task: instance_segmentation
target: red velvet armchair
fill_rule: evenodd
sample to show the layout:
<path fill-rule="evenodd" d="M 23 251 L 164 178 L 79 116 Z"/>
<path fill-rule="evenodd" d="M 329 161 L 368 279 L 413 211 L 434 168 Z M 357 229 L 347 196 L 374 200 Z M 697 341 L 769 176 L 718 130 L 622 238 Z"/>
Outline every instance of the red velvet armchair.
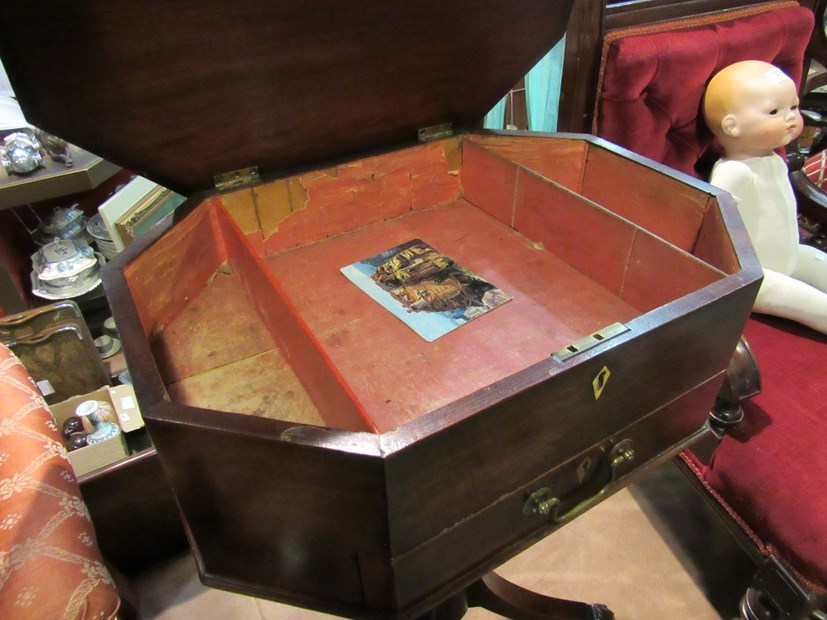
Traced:
<path fill-rule="evenodd" d="M 743 403 L 743 420 L 728 429 L 708 460 L 690 452 L 683 454 L 683 467 L 744 540 L 759 564 L 752 586 L 744 596 L 741 610 L 744 618 L 804 618 L 819 609 L 827 610 L 827 503 L 822 492 L 827 475 L 827 452 L 823 447 L 827 432 L 827 412 L 822 387 L 827 371 L 827 338 L 804 327 L 772 317 L 752 315 L 744 334 L 761 373 L 762 393 Z M 685 19 L 643 25 L 610 32 L 605 36 L 593 128 L 595 134 L 702 180 L 718 156 L 711 132 L 704 126 L 700 105 L 706 83 L 716 71 L 738 60 L 757 59 L 776 64 L 800 83 L 807 45 L 813 26 L 813 13 L 794 2 L 772 2 Z"/>

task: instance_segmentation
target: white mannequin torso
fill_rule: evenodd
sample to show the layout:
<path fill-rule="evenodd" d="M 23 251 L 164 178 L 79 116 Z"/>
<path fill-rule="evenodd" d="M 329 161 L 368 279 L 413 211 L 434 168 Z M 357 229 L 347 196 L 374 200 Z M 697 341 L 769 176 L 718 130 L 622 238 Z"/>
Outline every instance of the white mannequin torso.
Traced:
<path fill-rule="evenodd" d="M 735 200 L 762 267 L 788 275 L 792 274 L 796 265 L 799 241 L 798 232 L 796 200 L 788 179 L 787 166 L 781 157 L 774 153 L 768 156 L 737 160 L 721 159 L 714 166 L 710 180 L 711 184 L 729 192 Z"/>
<path fill-rule="evenodd" d="M 764 272 L 764 279 L 754 306 L 755 311 L 794 320 L 827 334 L 827 254 L 812 247 L 799 244 L 796 202 L 784 160 L 776 154 L 737 160 L 721 159 L 714 166 L 710 180 L 711 184 L 727 191 L 733 196 Z"/>

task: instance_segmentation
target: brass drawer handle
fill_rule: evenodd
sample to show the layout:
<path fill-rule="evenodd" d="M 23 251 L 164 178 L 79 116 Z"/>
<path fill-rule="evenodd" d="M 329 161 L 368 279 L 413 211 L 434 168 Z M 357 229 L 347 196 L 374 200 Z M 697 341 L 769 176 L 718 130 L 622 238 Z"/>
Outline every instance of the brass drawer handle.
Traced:
<path fill-rule="evenodd" d="M 608 456 L 609 470 L 608 479 L 597 493 L 579 502 L 569 510 L 561 514 L 558 513 L 562 500 L 554 494 L 550 488 L 545 487 L 533 492 L 527 499 L 523 506 L 523 515 L 535 515 L 550 516 L 552 522 L 560 524 L 570 521 L 600 502 L 608 493 L 612 485 L 620 476 L 625 467 L 634 461 L 635 455 L 632 441 L 627 438 L 614 445 Z"/>

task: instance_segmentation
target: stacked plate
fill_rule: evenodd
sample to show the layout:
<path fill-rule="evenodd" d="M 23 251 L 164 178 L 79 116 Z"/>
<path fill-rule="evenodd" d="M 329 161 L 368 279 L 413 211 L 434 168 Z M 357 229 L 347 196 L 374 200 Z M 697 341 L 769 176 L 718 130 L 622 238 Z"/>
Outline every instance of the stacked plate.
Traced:
<path fill-rule="evenodd" d="M 86 229 L 96 245 L 101 254 L 108 260 L 112 259 L 118 252 L 118 250 L 107 228 L 106 227 L 100 214 L 97 214 L 89 219 Z"/>
<path fill-rule="evenodd" d="M 101 284 L 100 269 L 105 259 L 84 242 L 74 239 L 56 239 L 44 246 L 32 256 L 33 269 L 31 273 L 32 291 L 35 295 L 52 300 L 67 299 L 79 296 L 92 290 Z"/>

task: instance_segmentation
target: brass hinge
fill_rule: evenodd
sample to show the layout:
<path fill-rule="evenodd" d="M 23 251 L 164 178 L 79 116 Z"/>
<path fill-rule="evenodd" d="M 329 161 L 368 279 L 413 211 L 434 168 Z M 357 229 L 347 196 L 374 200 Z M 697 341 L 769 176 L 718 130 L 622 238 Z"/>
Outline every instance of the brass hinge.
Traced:
<path fill-rule="evenodd" d="M 216 175 L 214 176 L 215 188 L 219 191 L 225 191 L 251 185 L 252 185 L 260 180 L 258 167 L 254 166 Z"/>
<path fill-rule="evenodd" d="M 418 138 L 420 142 L 428 142 L 452 136 L 453 135 L 452 124 L 450 122 L 418 129 Z"/>

